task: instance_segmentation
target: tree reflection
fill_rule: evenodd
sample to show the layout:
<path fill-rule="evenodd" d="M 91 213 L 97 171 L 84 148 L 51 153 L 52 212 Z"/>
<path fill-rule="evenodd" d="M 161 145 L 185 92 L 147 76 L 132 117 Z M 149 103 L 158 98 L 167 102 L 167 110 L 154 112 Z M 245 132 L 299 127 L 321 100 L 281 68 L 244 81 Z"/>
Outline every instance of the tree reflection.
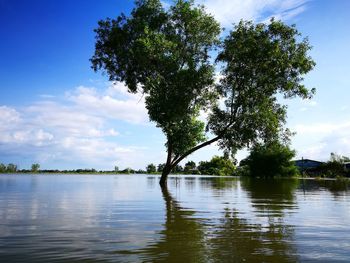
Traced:
<path fill-rule="evenodd" d="M 273 212 L 273 215 L 278 216 L 276 215 L 282 216 L 283 212 L 287 209 L 295 209 L 296 204 L 295 197 L 295 192 L 298 187 L 299 183 L 299 179 L 259 179 L 243 178 L 241 182 L 242 187 L 248 192 L 251 198 L 252 205 L 260 212 L 266 212 L 268 213 Z"/>
<path fill-rule="evenodd" d="M 186 189 L 189 191 L 193 191 L 195 189 L 196 183 L 196 178 L 194 177 L 186 177 L 184 178 Z"/>
<path fill-rule="evenodd" d="M 324 181 L 323 186 L 335 196 L 333 197 L 343 196 L 349 189 L 349 180 L 345 179 L 346 180 L 334 180 Z"/>
<path fill-rule="evenodd" d="M 199 182 L 201 189 L 209 190 L 213 190 L 217 193 L 218 193 L 223 190 L 232 189 L 236 188 L 239 179 L 235 177 L 229 177 L 220 176 L 216 177 L 198 177 Z"/>
<path fill-rule="evenodd" d="M 199 218 L 195 218 L 196 212 L 191 210 L 184 209 L 171 195 L 167 188 L 163 188 L 162 193 L 166 209 L 164 229 L 160 233 L 160 238 L 158 242 L 150 244 L 145 248 L 139 251 L 142 255 L 143 260 L 154 262 L 241 262 L 245 261 L 250 262 L 293 262 L 297 261 L 296 250 L 291 242 L 293 238 L 293 231 L 292 227 L 284 225 L 282 219 L 277 223 L 270 222 L 266 225 L 252 224 L 246 219 L 240 218 L 240 214 L 236 211 L 225 209 L 218 218 L 213 218 L 205 220 Z"/>
<path fill-rule="evenodd" d="M 210 251 L 212 262 L 293 262 L 297 262 L 297 253 L 296 249 L 291 242 L 293 239 L 294 232 L 291 226 L 284 225 L 283 222 L 278 224 L 270 223 L 265 227 L 259 224 L 249 224 L 248 219 L 240 218 L 237 211 L 226 210 L 218 226 L 213 232 L 210 241 Z"/>
<path fill-rule="evenodd" d="M 326 180 L 320 179 L 322 180 L 302 180 L 303 189 L 309 192 L 318 191 L 323 188 L 332 193 L 335 198 L 337 198 L 346 195 L 346 192 L 349 191 L 350 185 L 350 183 L 348 179 L 333 180 Z"/>
<path fill-rule="evenodd" d="M 163 186 L 162 191 L 163 198 L 165 202 L 166 212 L 164 228 L 160 233 L 160 241 L 154 244 L 141 251 L 146 257 L 145 261 L 160 262 L 207 262 L 205 250 L 205 240 L 204 225 L 199 219 L 195 219 L 193 216 L 195 212 L 188 210 L 182 208 L 177 201 L 173 199 L 167 188 Z"/>
<path fill-rule="evenodd" d="M 156 184 L 156 180 L 157 178 L 153 176 L 147 176 L 147 180 L 146 178 L 147 183 L 147 187 L 148 189 L 152 189 L 154 188 Z"/>

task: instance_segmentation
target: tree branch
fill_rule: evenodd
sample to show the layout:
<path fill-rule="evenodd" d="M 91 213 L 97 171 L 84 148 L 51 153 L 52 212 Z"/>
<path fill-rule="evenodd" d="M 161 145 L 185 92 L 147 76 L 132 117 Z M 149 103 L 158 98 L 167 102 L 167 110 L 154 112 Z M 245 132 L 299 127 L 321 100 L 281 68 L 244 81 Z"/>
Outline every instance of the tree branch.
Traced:
<path fill-rule="evenodd" d="M 172 163 L 172 168 L 174 167 L 185 158 L 192 153 L 220 139 L 221 138 L 220 134 L 212 139 L 202 143 L 194 147 L 186 152 L 178 158 L 173 160 Z"/>
<path fill-rule="evenodd" d="M 172 167 L 173 164 L 177 159 L 178 158 L 181 156 L 178 154 L 176 155 L 175 156 L 171 162 L 172 163 L 170 163 Z"/>
<path fill-rule="evenodd" d="M 194 152 L 220 139 L 228 128 L 234 123 L 234 120 L 231 120 L 229 124 L 215 137 L 192 148 L 179 157 L 176 156 L 171 163 L 171 169 L 172 169 L 180 162 L 189 155 Z"/>
<path fill-rule="evenodd" d="M 172 149 L 172 144 L 170 140 L 168 138 L 168 152 L 166 165 L 169 165 L 167 164 L 171 165 L 171 161 Z"/>

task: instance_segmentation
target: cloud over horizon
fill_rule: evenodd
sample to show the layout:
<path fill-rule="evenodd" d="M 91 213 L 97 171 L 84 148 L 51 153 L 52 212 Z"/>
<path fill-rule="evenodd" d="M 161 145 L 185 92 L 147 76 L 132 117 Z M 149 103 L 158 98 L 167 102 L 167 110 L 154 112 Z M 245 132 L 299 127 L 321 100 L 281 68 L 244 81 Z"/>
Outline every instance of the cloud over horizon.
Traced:
<path fill-rule="evenodd" d="M 143 99 L 138 95 L 128 94 L 124 85 L 120 83 L 110 85 L 102 91 L 91 87 L 80 86 L 71 91 L 67 92 L 61 101 L 45 96 L 26 107 L 18 108 L 6 106 L 0 106 L 0 153 L 8 155 L 16 155 L 31 158 L 32 162 L 40 162 L 43 166 L 52 167 L 56 162 L 69 163 L 73 166 L 89 164 L 98 169 L 113 168 L 112 164 L 117 164 L 123 166 L 139 166 L 138 159 L 142 157 L 145 146 L 124 144 L 114 138 L 125 135 L 114 129 L 115 121 L 119 122 L 117 127 L 127 123 L 144 126 L 149 122 Z"/>
<path fill-rule="evenodd" d="M 305 124 L 299 124 L 294 126 L 293 130 L 297 132 L 296 138 L 297 140 L 299 136 L 298 149 L 298 155 L 301 159 L 301 157 L 313 159 L 317 159 L 325 161 L 329 159 L 331 151 L 332 152 L 342 155 L 348 156 L 350 152 L 350 122 L 346 121 L 341 123 L 329 122 L 317 122 Z"/>

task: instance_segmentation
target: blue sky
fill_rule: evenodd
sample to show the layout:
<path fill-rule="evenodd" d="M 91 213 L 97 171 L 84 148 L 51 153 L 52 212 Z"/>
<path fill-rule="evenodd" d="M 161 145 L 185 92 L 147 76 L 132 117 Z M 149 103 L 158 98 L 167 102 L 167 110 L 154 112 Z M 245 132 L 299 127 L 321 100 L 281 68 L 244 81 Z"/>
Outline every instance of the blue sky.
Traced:
<path fill-rule="evenodd" d="M 164 138 L 160 131 L 148 119 L 141 96 L 128 94 L 122 83 L 110 84 L 104 75 L 91 71 L 89 60 L 94 51 L 94 29 L 99 19 L 116 16 L 122 12 L 129 13 L 133 5 L 133 1 L 106 0 L 102 1 L 90 0 L 79 1 L 57 0 L 46 1 L 42 0 L 25 1 L 11 0 L 0 0 L 0 147 L 0 162 L 17 164 L 22 168 L 28 168 L 31 163 L 39 162 L 42 168 L 57 168 L 64 169 L 90 167 L 101 169 L 112 169 L 116 165 L 122 168 L 128 167 L 143 168 L 149 163 L 161 163 L 165 160 Z M 265 21 L 272 16 L 279 18 L 290 24 L 295 23 L 303 36 L 308 36 L 313 48 L 311 54 L 317 64 L 313 72 L 306 76 L 305 82 L 310 88 L 315 87 L 317 92 L 313 100 L 309 101 L 294 100 L 289 102 L 288 125 L 292 130 L 297 132 L 292 141 L 298 157 L 326 160 L 332 151 L 350 157 L 350 91 L 350 64 L 350 1 L 344 0 L 329 1 L 313 0 L 268 0 L 264 1 L 252 0 L 200 0 L 196 3 L 205 4 L 210 12 L 228 29 L 240 19 L 251 19 L 258 22 Z M 209 159 L 213 154 L 220 154 L 215 145 L 200 150 L 189 158 L 196 161 Z M 238 160 L 245 155 L 244 151 L 238 154 Z"/>

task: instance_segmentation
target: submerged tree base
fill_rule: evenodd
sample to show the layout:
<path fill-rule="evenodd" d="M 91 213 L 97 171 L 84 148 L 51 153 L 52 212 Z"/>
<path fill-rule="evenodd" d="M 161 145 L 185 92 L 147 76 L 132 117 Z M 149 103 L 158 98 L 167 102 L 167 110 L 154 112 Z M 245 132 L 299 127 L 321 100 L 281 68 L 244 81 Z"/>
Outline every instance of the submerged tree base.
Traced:
<path fill-rule="evenodd" d="M 161 187 L 162 188 L 166 188 L 167 186 L 167 178 L 169 173 L 167 174 L 162 173 L 161 177 L 159 181 L 159 183 Z"/>

